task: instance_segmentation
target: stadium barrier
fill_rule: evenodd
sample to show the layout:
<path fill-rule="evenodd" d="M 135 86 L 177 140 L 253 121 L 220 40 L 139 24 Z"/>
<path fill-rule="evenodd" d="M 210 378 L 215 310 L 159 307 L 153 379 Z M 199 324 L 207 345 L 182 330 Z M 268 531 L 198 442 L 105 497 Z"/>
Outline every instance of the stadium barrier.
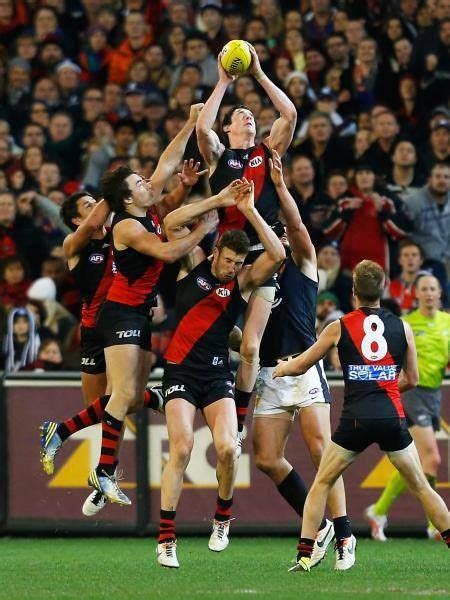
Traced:
<path fill-rule="evenodd" d="M 147 535 L 156 532 L 159 516 L 159 492 L 162 468 L 168 456 L 168 443 L 164 417 L 149 410 L 142 410 L 136 417 L 128 419 L 119 462 L 125 477 L 120 484 L 132 500 L 132 507 L 107 506 L 94 521 L 81 514 L 82 503 L 91 490 L 86 483 L 87 475 L 97 460 L 100 446 L 100 426 L 94 426 L 77 433 L 64 446 L 58 456 L 55 473 L 50 478 L 44 474 L 39 463 L 39 425 L 44 419 L 64 420 L 81 409 L 80 374 L 72 373 L 15 374 L 4 378 L 0 387 L 0 534 L 124 534 Z M 269 479 L 255 468 L 251 448 L 251 419 L 248 419 L 249 434 L 240 459 L 235 495 L 233 532 L 256 535 L 296 533 L 299 524 L 293 512 L 279 495 Z M 215 504 L 216 492 L 215 459 L 210 432 L 198 413 L 195 424 L 195 443 L 177 515 L 177 524 L 179 533 L 203 533 L 209 530 Z M 345 476 L 348 511 L 357 531 L 367 530 L 363 520 L 363 509 L 373 502 L 392 473 L 391 464 L 373 445 L 356 464 L 352 465 Z M 438 481 L 438 490 L 450 505 L 450 378 L 443 387 L 442 428 L 438 435 L 442 461 Z M 395 533 L 424 531 L 425 519 L 421 508 L 407 492 L 395 504 L 390 514 L 390 530 Z M 296 421 L 287 448 L 287 456 L 308 484 L 313 480 L 314 470 Z M 336 426 L 343 399 L 342 380 L 329 377 L 332 396 L 332 427 Z"/>

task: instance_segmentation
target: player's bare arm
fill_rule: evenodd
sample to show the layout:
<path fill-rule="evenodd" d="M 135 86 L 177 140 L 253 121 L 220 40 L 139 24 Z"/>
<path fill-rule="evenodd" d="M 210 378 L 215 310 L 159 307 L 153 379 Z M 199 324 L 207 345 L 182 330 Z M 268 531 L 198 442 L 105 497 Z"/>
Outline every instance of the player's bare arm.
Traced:
<path fill-rule="evenodd" d="M 128 247 L 133 249 L 141 253 L 155 258 L 164 262 L 171 263 L 175 262 L 195 248 L 204 236 L 217 227 L 218 218 L 207 222 L 203 221 L 199 223 L 197 227 L 182 238 L 164 242 L 159 239 L 155 234 L 150 233 L 139 223 L 133 219 L 125 219 L 116 225 L 114 233 L 114 243 L 117 250 L 122 250 Z"/>
<path fill-rule="evenodd" d="M 233 82 L 233 77 L 228 74 L 222 66 L 220 60 L 221 54 L 218 55 L 218 64 L 219 80 L 210 96 L 206 102 L 198 118 L 196 128 L 197 140 L 200 151 L 205 161 L 214 169 L 217 162 L 224 151 L 225 147 L 221 142 L 213 127 L 223 98 L 229 85 Z"/>
<path fill-rule="evenodd" d="M 93 234 L 101 228 L 107 220 L 110 213 L 110 207 L 103 199 L 94 206 L 89 214 L 79 225 L 77 229 L 66 237 L 63 243 L 63 247 L 65 258 L 69 263 L 69 267 L 74 267 L 70 263 L 71 260 L 76 259 L 79 254 L 89 242 Z"/>
<path fill-rule="evenodd" d="M 297 120 L 297 111 L 294 105 L 285 93 L 272 82 L 262 69 L 256 51 L 250 43 L 249 45 L 252 60 L 249 71 L 255 78 L 265 91 L 272 102 L 276 110 L 280 113 L 280 117 L 274 122 L 268 139 L 266 142 L 270 149 L 275 149 L 283 157 L 292 140 Z"/>
<path fill-rule="evenodd" d="M 297 266 L 301 268 L 302 272 L 314 281 L 318 280 L 317 269 L 317 259 L 315 249 L 307 229 L 302 220 L 297 206 L 285 183 L 283 174 L 281 157 L 276 150 L 272 150 L 272 159 L 269 159 L 271 178 L 277 191 L 280 202 L 281 209 L 286 222 L 287 234 L 293 258 Z"/>
<path fill-rule="evenodd" d="M 156 198 L 156 202 L 160 201 L 162 192 L 168 180 L 173 174 L 182 160 L 185 149 L 190 136 L 195 129 L 198 117 L 203 107 L 202 102 L 191 106 L 189 118 L 183 127 L 163 152 L 159 160 L 155 171 L 150 179 Z"/>
<path fill-rule="evenodd" d="M 417 360 L 417 353 L 413 333 L 409 323 L 403 322 L 407 344 L 407 350 L 404 363 L 398 379 L 399 391 L 402 393 L 413 388 L 418 384 L 419 376 Z"/>
<path fill-rule="evenodd" d="M 193 159 L 183 161 L 182 171 L 178 173 L 179 183 L 173 190 L 165 195 L 161 201 L 156 205 L 159 219 L 163 220 L 167 214 L 181 206 L 188 196 L 193 186 L 198 182 L 199 178 L 207 173 L 208 169 L 200 170 L 200 162 L 195 163 Z"/>
<path fill-rule="evenodd" d="M 338 343 L 341 335 L 341 325 L 339 319 L 328 325 L 323 331 L 316 342 L 306 351 L 299 356 L 287 361 L 280 361 L 273 373 L 273 378 L 288 376 L 302 375 L 320 360 L 324 358 L 329 351 Z"/>
<path fill-rule="evenodd" d="M 272 275 L 278 270 L 286 256 L 283 245 L 274 232 L 267 224 L 255 208 L 254 199 L 254 181 L 249 182 L 244 178 L 241 184 L 236 187 L 236 206 L 254 228 L 265 250 L 255 261 L 250 267 L 245 267 L 238 276 L 240 289 L 244 298 L 248 298 L 253 290 L 261 285 Z"/>

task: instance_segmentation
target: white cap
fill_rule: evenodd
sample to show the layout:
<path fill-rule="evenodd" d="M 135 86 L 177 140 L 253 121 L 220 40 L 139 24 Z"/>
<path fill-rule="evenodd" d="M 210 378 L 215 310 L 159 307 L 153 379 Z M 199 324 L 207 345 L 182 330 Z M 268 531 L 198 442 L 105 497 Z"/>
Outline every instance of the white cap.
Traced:
<path fill-rule="evenodd" d="M 53 280 L 49 277 L 41 277 L 34 281 L 28 290 L 27 293 L 28 298 L 36 300 L 56 300 L 56 286 Z"/>

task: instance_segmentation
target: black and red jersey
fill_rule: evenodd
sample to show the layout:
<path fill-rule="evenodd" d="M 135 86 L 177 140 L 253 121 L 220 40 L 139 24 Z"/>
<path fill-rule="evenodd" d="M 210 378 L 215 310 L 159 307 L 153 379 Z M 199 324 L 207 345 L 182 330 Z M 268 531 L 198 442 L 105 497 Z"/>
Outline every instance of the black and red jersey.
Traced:
<path fill-rule="evenodd" d="M 345 383 L 343 418 L 374 419 L 396 417 L 405 417 L 398 385 L 398 377 L 406 356 L 407 344 L 403 322 L 390 312 L 379 308 L 362 307 L 341 318 L 341 337 L 337 346 Z"/>
<path fill-rule="evenodd" d="M 102 239 L 91 239 L 81 252 L 79 260 L 75 267 L 71 271 L 77 286 L 81 293 L 82 306 L 81 315 L 81 323 L 83 327 L 94 328 L 98 310 L 105 299 L 113 279 L 113 265 L 112 252 L 111 233 L 107 232 L 106 236 Z"/>
<path fill-rule="evenodd" d="M 176 309 L 177 326 L 165 354 L 165 359 L 171 363 L 187 365 L 196 368 L 215 367 L 228 369 L 228 337 L 239 315 L 246 305 L 241 295 L 237 278 L 225 283 L 220 282 L 212 273 L 210 260 L 206 259 L 198 265 L 184 278 L 177 282 Z"/>
<path fill-rule="evenodd" d="M 271 227 L 278 224 L 279 202 L 278 195 L 270 175 L 269 159 L 271 156 L 270 151 L 266 145 L 262 143 L 248 149 L 225 149 L 210 180 L 210 184 L 213 194 L 217 194 L 234 180 L 245 177 L 255 183 L 255 206 L 261 216 Z M 259 243 L 258 235 L 254 229 L 239 210 L 234 206 L 220 210 L 219 236 L 227 230 L 237 229 L 243 230 L 248 234 L 252 246 Z"/>
<path fill-rule="evenodd" d="M 134 306 L 154 306 L 156 301 L 156 288 L 163 266 L 163 262 L 155 258 L 137 251 L 129 247 L 123 250 L 119 250 L 114 246 L 113 251 L 115 268 L 113 281 L 107 295 L 107 299 L 114 302 Z M 135 219 L 144 226 L 147 231 L 161 238 L 162 236 L 158 218 L 155 210 L 149 210 L 145 217 L 136 217 L 125 211 L 115 214 L 112 225 L 112 233 L 117 224 L 126 219 Z"/>

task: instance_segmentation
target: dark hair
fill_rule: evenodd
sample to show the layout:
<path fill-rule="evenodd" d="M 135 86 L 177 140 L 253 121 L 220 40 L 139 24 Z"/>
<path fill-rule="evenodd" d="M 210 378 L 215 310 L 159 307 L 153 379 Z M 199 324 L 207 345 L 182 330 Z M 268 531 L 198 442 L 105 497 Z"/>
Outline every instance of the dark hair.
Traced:
<path fill-rule="evenodd" d="M 131 119 L 127 118 L 122 118 L 117 121 L 114 126 L 114 132 L 117 133 L 120 129 L 125 128 L 125 127 L 133 130 L 134 134 L 136 134 L 136 130 L 137 131 L 135 122 Z"/>
<path fill-rule="evenodd" d="M 221 126 L 222 130 L 227 126 L 231 124 L 232 118 L 233 115 L 236 110 L 243 109 L 251 111 L 249 107 L 243 104 L 239 104 L 234 106 L 226 112 L 222 120 L 222 122 Z"/>
<path fill-rule="evenodd" d="M 102 195 L 106 202 L 109 204 L 111 211 L 116 213 L 124 210 L 124 200 L 130 197 L 131 191 L 125 179 L 134 173 L 128 166 L 120 166 L 114 170 L 105 174 L 101 180 Z"/>
<path fill-rule="evenodd" d="M 78 200 L 85 196 L 90 196 L 92 195 L 85 191 L 80 191 L 74 193 L 65 200 L 62 205 L 60 211 L 60 215 L 65 225 L 73 231 L 77 230 L 77 226 L 73 223 L 72 219 L 76 218 L 80 216 L 78 209 Z"/>
<path fill-rule="evenodd" d="M 33 299 L 27 299 L 26 304 L 29 305 L 27 304 L 34 306 L 37 310 L 39 314 L 41 325 L 43 325 L 47 317 L 47 311 L 43 302 L 39 300 Z"/>
<path fill-rule="evenodd" d="M 383 293 L 385 282 L 385 273 L 380 265 L 370 260 L 363 260 L 357 264 L 353 271 L 353 281 L 354 293 L 361 302 L 373 303 L 380 299 Z"/>
<path fill-rule="evenodd" d="M 401 253 L 404 248 L 413 246 L 418 248 L 421 257 L 423 261 L 425 258 L 424 250 L 420 244 L 412 240 L 407 238 L 408 239 L 403 239 L 398 245 L 398 255 L 399 257 Z"/>
<path fill-rule="evenodd" d="M 21 265 L 24 271 L 24 279 L 28 278 L 27 277 L 28 267 L 25 260 L 21 256 L 17 255 L 12 255 L 14 256 L 9 256 L 2 260 L 0 264 L 0 281 L 4 281 L 4 275 L 7 268 L 12 265 L 19 264 Z"/>
<path fill-rule="evenodd" d="M 247 254 L 249 250 L 250 245 L 250 241 L 247 235 L 244 231 L 240 230 L 228 230 L 222 235 L 218 241 L 217 246 L 219 253 L 223 248 L 227 248 L 233 251 L 237 254 Z"/>

